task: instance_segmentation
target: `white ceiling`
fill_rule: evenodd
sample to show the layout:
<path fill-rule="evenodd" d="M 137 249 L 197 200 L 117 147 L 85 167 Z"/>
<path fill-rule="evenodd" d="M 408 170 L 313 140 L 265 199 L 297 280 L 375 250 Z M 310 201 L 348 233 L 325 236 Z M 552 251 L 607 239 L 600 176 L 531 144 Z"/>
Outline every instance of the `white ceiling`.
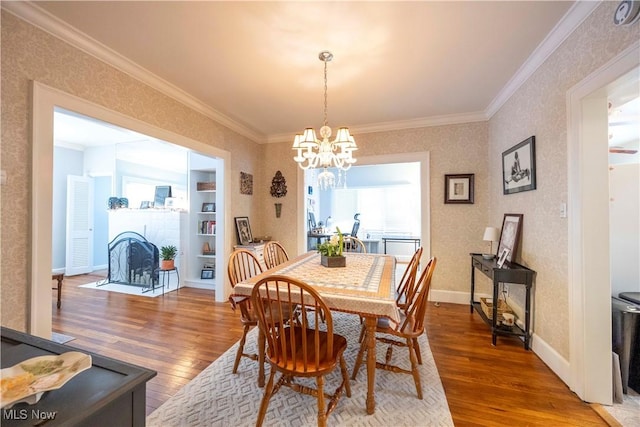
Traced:
<path fill-rule="evenodd" d="M 407 128 L 439 124 L 487 120 L 521 83 L 595 6 L 584 2 L 558 1 L 471 1 L 357 2 L 239 1 L 41 1 L 33 2 L 2 2 L 2 7 L 195 108 L 257 142 L 288 141 L 306 127 L 320 128 L 323 116 L 323 65 L 317 53 L 328 48 L 335 56 L 328 66 L 328 119 L 333 128 L 347 125 L 355 136 L 359 132 Z M 57 114 L 55 139 L 58 144 L 102 145 L 119 143 L 118 152 L 127 157 L 143 157 L 134 149 L 157 143 L 148 137 L 71 114 Z M 610 146 L 637 150 L 640 144 L 639 123 L 638 71 L 609 90 L 611 103 Z M 613 162 L 637 160 L 640 155 L 614 154 Z M 155 150 L 159 157 L 166 147 Z"/>
<path fill-rule="evenodd" d="M 332 51 L 335 59 L 328 66 L 328 89 L 329 123 L 333 128 L 348 125 L 355 136 L 359 132 L 488 119 L 518 85 L 518 76 L 532 72 L 551 50 L 548 44 L 559 43 L 581 18 L 567 18 L 578 9 L 591 11 L 593 4 L 560 1 L 326 2 L 114 1 L 40 1 L 35 3 L 3 2 L 2 7 L 22 16 L 44 29 L 146 81 L 153 86 L 163 86 L 173 96 L 190 103 L 257 142 L 286 141 L 306 127 L 320 127 L 323 117 L 323 65 L 317 54 L 324 49 Z"/>

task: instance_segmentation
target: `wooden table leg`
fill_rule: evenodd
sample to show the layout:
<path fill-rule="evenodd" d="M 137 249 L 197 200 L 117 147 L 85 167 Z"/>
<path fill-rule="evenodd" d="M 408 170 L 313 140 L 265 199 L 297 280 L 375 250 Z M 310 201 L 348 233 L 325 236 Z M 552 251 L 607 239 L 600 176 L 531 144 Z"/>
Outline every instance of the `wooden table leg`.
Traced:
<path fill-rule="evenodd" d="M 367 341 L 367 386 L 368 386 L 366 402 L 367 414 L 373 414 L 375 411 L 375 381 L 376 359 L 376 343 L 375 334 L 377 321 L 377 317 L 365 317 L 365 326 L 367 331 L 366 335 Z"/>
<path fill-rule="evenodd" d="M 53 274 L 52 276 L 52 280 L 57 280 L 57 308 L 60 309 L 61 307 L 61 294 L 63 282 L 63 279 L 64 275 L 62 274 Z"/>

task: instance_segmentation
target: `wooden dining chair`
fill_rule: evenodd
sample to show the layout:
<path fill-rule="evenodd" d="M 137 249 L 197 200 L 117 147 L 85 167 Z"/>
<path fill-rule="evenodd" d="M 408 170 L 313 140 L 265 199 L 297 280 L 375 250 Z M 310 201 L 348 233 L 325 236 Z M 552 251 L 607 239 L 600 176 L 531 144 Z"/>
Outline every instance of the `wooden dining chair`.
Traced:
<path fill-rule="evenodd" d="M 376 334 L 385 334 L 381 336 L 376 335 L 375 339 L 389 345 L 386 354 L 384 363 L 376 361 L 376 368 L 401 373 L 412 374 L 415 384 L 418 398 L 423 399 L 422 389 L 420 381 L 420 374 L 418 370 L 419 347 L 416 346 L 418 339 L 424 332 L 424 324 L 431 280 L 436 264 L 436 258 L 432 257 L 417 282 L 414 295 L 411 300 L 407 302 L 406 306 L 402 311 L 402 321 L 394 326 L 388 319 L 380 318 L 376 326 Z M 394 346 L 408 348 L 409 357 L 411 366 L 410 370 L 391 364 L 392 353 Z M 367 350 L 366 339 L 364 339 L 361 344 L 351 379 L 355 379 L 362 363 L 364 354 Z"/>
<path fill-rule="evenodd" d="M 416 279 L 420 261 L 423 251 L 423 247 L 419 247 L 415 252 L 407 266 L 400 281 L 397 286 L 396 291 L 396 305 L 401 309 L 405 308 L 406 302 L 410 300 L 415 290 Z M 363 341 L 365 330 L 365 326 L 361 317 L 361 330 L 358 343 Z M 422 364 L 421 353 L 417 351 L 419 364 Z"/>
<path fill-rule="evenodd" d="M 253 253 L 245 249 L 238 249 L 230 254 L 228 264 L 228 275 L 232 288 L 238 283 L 262 273 L 262 269 L 258 260 Z M 238 308 L 240 309 L 240 317 L 243 328 L 243 334 L 239 344 L 232 372 L 236 374 L 242 356 L 253 360 L 260 360 L 259 354 L 250 354 L 244 353 L 244 346 L 246 341 L 246 337 L 251 327 L 256 326 L 258 322 L 252 307 L 251 302 L 249 297 L 237 297 L 231 296 L 229 300 L 234 311 Z M 264 376 L 262 375 L 258 382 L 261 387 L 264 383 Z M 258 346 L 264 350 L 264 343 L 260 346 L 260 336 Z"/>
<path fill-rule="evenodd" d="M 367 253 L 366 247 L 364 243 L 359 239 L 355 237 L 351 236 L 345 236 L 344 239 L 344 251 L 348 252 L 363 253 Z"/>
<path fill-rule="evenodd" d="M 306 283 L 285 276 L 273 275 L 259 280 L 252 292 L 252 302 L 258 318 L 260 331 L 266 336 L 267 346 L 266 354 L 271 370 L 259 411 L 256 426 L 262 425 L 272 396 L 279 391 L 282 386 L 288 386 L 294 390 L 317 398 L 318 426 L 326 426 L 328 416 L 335 408 L 344 389 L 347 396 L 351 396 L 349 379 L 343 354 L 347 346 L 346 338 L 333 332 L 333 324 L 331 312 L 317 291 Z M 324 391 L 324 376 L 334 371 L 339 364 L 343 380 L 331 395 Z M 296 377 L 316 378 L 316 389 L 295 382 Z M 277 371 L 282 375 L 274 385 L 274 378 Z M 325 397 L 330 398 L 325 410 Z M 324 316 L 325 324 L 321 322 L 321 312 Z M 283 308 L 288 308 L 288 317 Z"/>
<path fill-rule="evenodd" d="M 279 242 L 275 241 L 269 241 L 265 243 L 264 250 L 264 261 L 268 270 L 288 260 L 289 258 L 288 254 L 283 246 Z"/>
<path fill-rule="evenodd" d="M 396 294 L 396 303 L 398 307 L 403 308 L 406 306 L 406 301 L 410 301 L 413 295 L 415 288 L 417 274 L 420 261 L 423 251 L 423 247 L 419 247 L 415 252 L 406 268 L 400 281 L 398 284 Z"/>

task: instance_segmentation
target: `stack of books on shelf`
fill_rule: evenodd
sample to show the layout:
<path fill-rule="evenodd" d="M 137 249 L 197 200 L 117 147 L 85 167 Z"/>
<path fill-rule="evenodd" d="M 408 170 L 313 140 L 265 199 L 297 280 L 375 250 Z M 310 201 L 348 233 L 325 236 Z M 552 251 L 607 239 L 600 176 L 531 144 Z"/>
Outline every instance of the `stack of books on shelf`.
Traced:
<path fill-rule="evenodd" d="M 216 221 L 214 220 L 206 220 L 200 222 L 200 227 L 199 232 L 202 234 L 207 234 L 211 235 L 215 234 L 216 230 Z"/>

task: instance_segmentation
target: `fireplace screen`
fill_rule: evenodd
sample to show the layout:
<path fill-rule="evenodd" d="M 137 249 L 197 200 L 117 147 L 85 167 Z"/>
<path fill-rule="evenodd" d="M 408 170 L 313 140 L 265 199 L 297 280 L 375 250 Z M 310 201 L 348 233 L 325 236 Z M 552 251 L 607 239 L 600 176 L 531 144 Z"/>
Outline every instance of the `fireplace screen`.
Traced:
<path fill-rule="evenodd" d="M 109 261 L 107 283 L 114 283 L 138 286 L 153 289 L 158 285 L 159 255 L 158 248 L 152 243 L 148 241 L 141 235 L 137 233 L 128 231 L 119 234 L 108 244 L 108 263 Z"/>

